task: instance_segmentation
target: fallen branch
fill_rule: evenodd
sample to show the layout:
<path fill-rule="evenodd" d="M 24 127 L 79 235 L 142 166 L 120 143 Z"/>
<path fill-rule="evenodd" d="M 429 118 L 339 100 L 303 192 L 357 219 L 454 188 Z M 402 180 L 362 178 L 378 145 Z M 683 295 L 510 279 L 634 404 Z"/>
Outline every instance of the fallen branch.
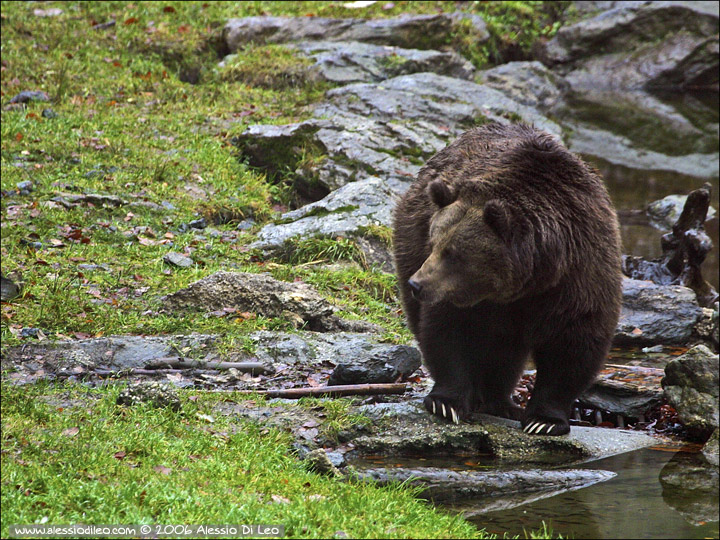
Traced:
<path fill-rule="evenodd" d="M 278 398 L 297 399 L 302 397 L 317 396 L 338 397 L 342 396 L 359 395 L 403 394 L 407 389 L 406 383 L 389 383 L 387 384 L 365 384 L 294 388 L 274 390 L 240 391 L 234 392 L 243 395 L 249 395 L 254 394 L 263 395 L 272 398 Z"/>
<path fill-rule="evenodd" d="M 249 372 L 253 374 L 268 373 L 274 371 L 269 367 L 260 362 L 224 362 L 185 360 L 178 357 L 167 357 L 165 358 L 160 358 L 146 365 L 146 369 L 160 369 L 165 368 L 188 369 L 208 369 L 221 370 L 236 369 L 242 372 Z"/>

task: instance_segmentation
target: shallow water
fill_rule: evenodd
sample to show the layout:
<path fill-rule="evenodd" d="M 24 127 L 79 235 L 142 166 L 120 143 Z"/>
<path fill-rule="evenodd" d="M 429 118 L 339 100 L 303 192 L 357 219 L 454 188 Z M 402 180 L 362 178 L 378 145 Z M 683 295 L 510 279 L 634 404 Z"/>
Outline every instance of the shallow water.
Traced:
<path fill-rule="evenodd" d="M 614 538 L 641 539 L 686 539 L 719 538 L 719 531 L 717 517 L 718 506 L 717 487 L 714 494 L 698 494 L 697 490 L 662 486 L 660 479 L 661 472 L 682 465 L 684 460 L 693 460 L 701 457 L 651 449 L 645 449 L 587 463 L 577 468 L 603 469 L 615 472 L 619 475 L 611 480 L 507 510 L 488 513 L 469 518 L 477 526 L 502 537 L 503 533 L 524 537 L 524 531 L 536 530 L 543 521 L 555 532 L 567 538 L 610 539 Z M 693 487 L 689 481 L 685 487 Z M 714 521 L 707 520 L 709 515 Z"/>
<path fill-rule="evenodd" d="M 630 167 L 616 164 L 624 162 L 623 156 L 613 153 L 611 158 L 606 148 L 593 155 L 592 146 L 584 145 L 581 155 L 601 172 L 611 197 L 620 214 L 623 253 L 650 258 L 661 256 L 660 239 L 663 232 L 650 226 L 643 212 L 649 203 L 673 194 L 687 194 L 708 182 L 712 185 L 711 204 L 718 211 L 719 185 L 716 160 L 702 159 L 701 154 L 712 157 L 720 151 L 720 139 L 717 134 L 720 109 L 716 92 L 690 92 L 651 96 L 633 92 L 609 92 L 587 90 L 584 94 L 569 98 L 553 112 L 561 124 L 567 123 L 569 127 L 577 126 L 605 133 L 598 140 L 599 145 L 614 137 L 620 137 L 630 145 L 625 147 L 630 154 L 637 152 L 642 156 L 644 152 L 672 156 L 686 165 L 679 168 L 696 171 L 694 175 L 668 170 Z M 705 223 L 705 227 L 714 244 L 714 248 L 703 265 L 704 277 L 717 289 L 720 279 L 718 260 L 719 225 L 717 217 Z M 654 160 L 644 160 L 649 165 L 657 165 Z M 605 152 L 606 158 L 598 157 Z"/>
<path fill-rule="evenodd" d="M 695 189 L 701 188 L 704 182 L 710 182 L 712 187 L 711 204 L 717 211 L 719 207 L 718 198 L 718 178 L 698 178 L 667 171 L 652 171 L 633 169 L 619 165 L 615 165 L 595 156 L 585 155 L 584 158 L 600 170 L 612 199 L 620 216 L 623 253 L 651 259 L 662 256 L 660 239 L 664 232 L 650 225 L 643 211 L 649 203 L 672 194 L 686 194 Z M 717 289 L 719 285 L 719 259 L 718 255 L 720 238 L 718 215 L 705 223 L 705 229 L 712 240 L 714 246 L 702 266 L 704 278 Z"/>

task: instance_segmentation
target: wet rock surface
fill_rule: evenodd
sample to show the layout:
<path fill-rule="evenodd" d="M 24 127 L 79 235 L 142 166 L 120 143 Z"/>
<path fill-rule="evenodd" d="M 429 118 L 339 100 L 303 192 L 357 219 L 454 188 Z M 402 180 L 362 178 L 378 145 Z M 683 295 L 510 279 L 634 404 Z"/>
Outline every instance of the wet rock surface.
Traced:
<path fill-rule="evenodd" d="M 413 468 L 398 467 L 394 468 L 370 468 L 359 471 L 359 478 L 377 481 L 381 484 L 392 482 L 405 482 L 421 488 L 420 497 L 431 500 L 435 503 L 447 503 L 465 499 L 485 497 L 496 499 L 501 496 L 505 501 L 509 496 L 535 494 L 549 492 L 548 496 L 560 492 L 583 487 L 614 478 L 617 474 L 607 471 L 581 470 L 574 469 L 558 470 L 543 470 L 539 469 L 500 471 L 455 471 L 433 467 Z"/>
<path fill-rule="evenodd" d="M 648 411 L 662 403 L 663 393 L 660 382 L 664 374 L 663 369 L 638 366 L 622 366 L 612 365 L 603 370 L 594 384 L 580 396 L 579 401 L 581 405 L 614 414 L 621 415 L 626 418 L 638 418 L 644 416 Z"/>
<path fill-rule="evenodd" d="M 717 465 L 712 465 L 701 454 L 687 454 L 679 453 L 670 460 L 662 470 L 660 476 L 660 482 L 663 488 L 663 497 L 668 505 L 682 514 L 690 523 L 697 525 L 708 522 L 717 522 L 719 518 L 719 478 Z"/>
<path fill-rule="evenodd" d="M 676 285 L 658 285 L 650 281 L 637 280 L 624 277 L 623 282 L 623 300 L 621 312 L 614 340 L 615 344 L 685 344 L 692 338 L 694 328 L 702 313 L 701 308 L 697 303 L 695 293 L 689 288 Z"/>
<path fill-rule="evenodd" d="M 704 440 L 719 426 L 718 391 L 718 373 L 719 369 L 718 356 L 702 344 L 691 349 L 684 355 L 668 363 L 665 369 L 666 375 L 662 382 L 665 395 L 669 403 L 675 407 L 688 430 Z"/>

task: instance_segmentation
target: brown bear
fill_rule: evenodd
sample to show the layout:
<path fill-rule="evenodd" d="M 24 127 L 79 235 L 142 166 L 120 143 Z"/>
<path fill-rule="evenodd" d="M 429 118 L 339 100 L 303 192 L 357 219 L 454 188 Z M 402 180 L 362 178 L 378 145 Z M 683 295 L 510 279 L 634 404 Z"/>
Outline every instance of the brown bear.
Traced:
<path fill-rule="evenodd" d="M 574 401 L 593 380 L 607 356 L 620 311 L 621 291 L 620 237 L 616 213 L 599 174 L 546 133 L 523 124 L 503 125 L 493 123 L 468 131 L 428 161 L 394 211 L 394 255 L 405 314 L 435 384 L 423 403 L 429 411 L 457 423 L 476 411 L 520 420 L 525 433 L 559 436 L 569 432 L 569 414 Z M 512 403 L 511 394 L 528 359 L 533 359 L 538 372 L 530 401 L 524 411 Z"/>

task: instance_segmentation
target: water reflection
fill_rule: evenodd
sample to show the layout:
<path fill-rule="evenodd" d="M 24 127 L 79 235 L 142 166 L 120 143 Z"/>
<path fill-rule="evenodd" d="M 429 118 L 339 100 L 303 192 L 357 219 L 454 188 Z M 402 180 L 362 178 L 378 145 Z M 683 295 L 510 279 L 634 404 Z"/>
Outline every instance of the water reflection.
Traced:
<path fill-rule="evenodd" d="M 623 253 L 652 259 L 662 255 L 660 244 L 661 232 L 650 225 L 645 217 L 644 210 L 649 203 L 672 194 L 686 194 L 701 187 L 706 180 L 712 184 L 711 204 L 716 210 L 720 209 L 719 202 L 719 187 L 717 178 L 700 178 L 667 171 L 651 171 L 634 169 L 609 163 L 601 158 L 584 154 L 585 159 L 599 169 L 604 179 L 611 197 L 620 215 L 623 246 Z M 717 290 L 719 286 L 720 272 L 718 252 L 720 239 L 719 223 L 717 217 L 704 223 L 706 230 L 715 245 L 703 265 L 703 275 Z"/>
<path fill-rule="evenodd" d="M 605 539 L 616 538 L 640 539 L 651 538 L 691 539 L 698 538 L 717 538 L 719 534 L 718 521 L 709 522 L 685 517 L 688 501 L 697 501 L 696 493 L 689 496 L 687 489 L 667 483 L 664 487 L 658 480 L 666 465 L 675 457 L 675 453 L 646 449 L 587 463 L 586 468 L 609 470 L 619 473 L 615 479 L 575 491 L 566 493 L 509 510 L 474 516 L 469 519 L 479 527 L 498 534 L 523 535 L 524 530 L 536 529 L 543 520 L 555 531 L 565 537 Z M 717 494 L 714 498 L 704 495 L 707 505 L 717 505 Z"/>

